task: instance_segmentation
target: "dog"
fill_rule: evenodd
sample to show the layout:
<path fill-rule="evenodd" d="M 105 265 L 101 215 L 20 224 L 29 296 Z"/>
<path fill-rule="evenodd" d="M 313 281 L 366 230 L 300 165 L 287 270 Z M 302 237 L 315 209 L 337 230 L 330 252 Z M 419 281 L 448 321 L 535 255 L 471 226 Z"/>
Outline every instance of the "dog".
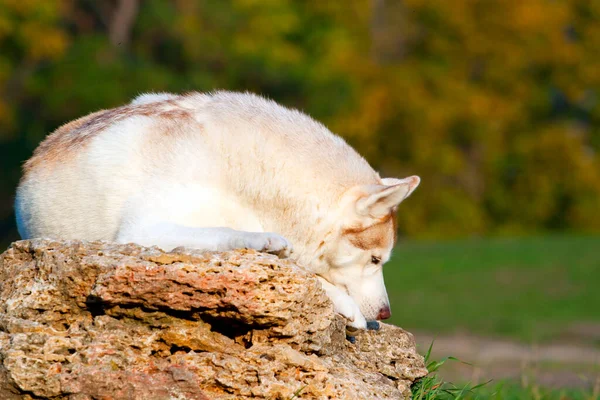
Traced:
<path fill-rule="evenodd" d="M 224 251 L 239 248 L 249 248 L 290 258 L 317 275 L 337 312 L 348 319 L 348 326 L 354 329 L 365 329 L 367 322 L 389 318 L 391 313 L 382 270 L 396 241 L 396 207 L 413 192 L 421 181 L 417 175 L 402 179 L 383 178 L 345 141 L 305 114 L 254 94 L 219 91 L 212 93 L 194 92 L 182 95 L 154 93 L 140 95 L 127 105 L 112 109 L 99 111 L 63 125 L 45 139 L 26 163 L 15 201 L 18 230 L 22 238 L 43 237 L 62 239 L 100 240 L 155 245 L 165 250 L 183 246 L 210 251 Z"/>

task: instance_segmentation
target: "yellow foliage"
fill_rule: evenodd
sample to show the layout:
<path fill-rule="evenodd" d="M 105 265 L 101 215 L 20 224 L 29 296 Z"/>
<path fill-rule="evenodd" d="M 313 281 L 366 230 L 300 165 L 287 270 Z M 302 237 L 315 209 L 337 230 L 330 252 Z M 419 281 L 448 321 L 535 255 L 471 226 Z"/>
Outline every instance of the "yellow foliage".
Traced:
<path fill-rule="evenodd" d="M 24 45 L 27 46 L 26 57 L 33 60 L 60 58 L 66 49 L 68 42 L 66 35 L 61 30 L 39 24 L 35 22 L 26 22 L 20 26 L 20 32 Z"/>
<path fill-rule="evenodd" d="M 33 144 L 67 118 L 102 107 L 112 107 L 143 91 L 162 90 L 213 90 L 219 88 L 258 91 L 288 105 L 302 108 L 348 139 L 383 175 L 422 175 L 422 185 L 400 210 L 399 228 L 403 234 L 428 237 L 535 232 L 542 230 L 600 231 L 600 85 L 600 2 L 531 0 L 350 0 L 346 1 L 236 0 L 226 2 L 145 0 L 131 29 L 131 47 L 117 51 L 111 47 L 106 34 L 115 2 L 91 2 L 51 0 L 4 0 L 0 6 L 0 130 L 3 141 L 26 136 Z"/>

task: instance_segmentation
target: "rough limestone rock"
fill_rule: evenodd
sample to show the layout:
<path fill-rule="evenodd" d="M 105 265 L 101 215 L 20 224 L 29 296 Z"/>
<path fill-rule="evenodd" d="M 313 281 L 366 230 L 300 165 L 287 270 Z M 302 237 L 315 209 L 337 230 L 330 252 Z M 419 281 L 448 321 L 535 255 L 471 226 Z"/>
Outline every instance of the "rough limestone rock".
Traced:
<path fill-rule="evenodd" d="M 252 251 L 202 253 L 181 249 L 166 253 L 156 248 L 95 242 L 33 240 L 16 242 L 0 258 L 0 399 L 141 399 L 235 399 L 254 398 L 277 399 L 346 399 L 409 398 L 411 384 L 427 373 L 411 334 L 397 327 L 383 324 L 381 330 L 359 333 L 354 345 L 345 340 L 345 324 L 323 292 L 317 279 L 289 261 Z"/>

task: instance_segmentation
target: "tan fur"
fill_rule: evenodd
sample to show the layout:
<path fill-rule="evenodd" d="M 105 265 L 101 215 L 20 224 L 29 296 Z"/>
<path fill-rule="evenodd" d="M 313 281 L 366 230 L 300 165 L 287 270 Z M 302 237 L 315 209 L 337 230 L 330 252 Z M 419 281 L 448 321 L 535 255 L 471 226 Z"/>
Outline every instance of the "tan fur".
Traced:
<path fill-rule="evenodd" d="M 121 121 L 134 116 L 157 117 L 165 121 L 179 121 L 190 118 L 190 113 L 183 108 L 172 108 L 176 105 L 170 101 L 138 105 L 128 105 L 112 109 L 95 112 L 63 125 L 51 134 L 38 146 L 33 155 L 24 165 L 24 179 L 37 167 L 43 164 L 47 167 L 51 167 L 54 163 L 63 163 L 80 151 L 96 136 L 108 127 Z M 161 130 L 162 133 L 166 133 L 170 130 Z"/>
<path fill-rule="evenodd" d="M 367 250 L 387 247 L 392 237 L 395 244 L 396 240 L 396 218 L 395 213 L 392 213 L 383 219 L 370 226 L 349 227 L 342 230 L 342 235 L 346 237 L 353 245 L 360 249 Z"/>
<path fill-rule="evenodd" d="M 85 141 L 87 135 L 74 135 L 73 132 L 79 131 L 82 127 L 87 126 L 90 122 L 95 120 L 108 111 L 106 110 L 100 110 L 65 124 L 61 126 L 48 136 L 36 149 L 33 155 L 23 166 L 24 176 L 29 175 L 33 169 L 42 164 L 60 162 L 64 162 L 66 157 L 69 157 L 71 148 L 78 146 L 80 142 Z"/>

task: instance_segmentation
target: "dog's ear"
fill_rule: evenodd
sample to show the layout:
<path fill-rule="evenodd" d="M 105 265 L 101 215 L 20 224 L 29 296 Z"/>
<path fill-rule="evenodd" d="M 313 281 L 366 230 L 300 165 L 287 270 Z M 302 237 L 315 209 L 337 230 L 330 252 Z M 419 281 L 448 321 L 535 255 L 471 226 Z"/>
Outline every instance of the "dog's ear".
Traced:
<path fill-rule="evenodd" d="M 359 215 L 364 216 L 369 216 L 373 218 L 382 218 L 386 216 L 415 190 L 420 183 L 420 179 L 417 175 L 402 179 L 390 178 L 382 178 L 382 185 L 371 185 L 364 188 L 365 195 L 359 198 L 356 203 L 356 210 Z"/>

